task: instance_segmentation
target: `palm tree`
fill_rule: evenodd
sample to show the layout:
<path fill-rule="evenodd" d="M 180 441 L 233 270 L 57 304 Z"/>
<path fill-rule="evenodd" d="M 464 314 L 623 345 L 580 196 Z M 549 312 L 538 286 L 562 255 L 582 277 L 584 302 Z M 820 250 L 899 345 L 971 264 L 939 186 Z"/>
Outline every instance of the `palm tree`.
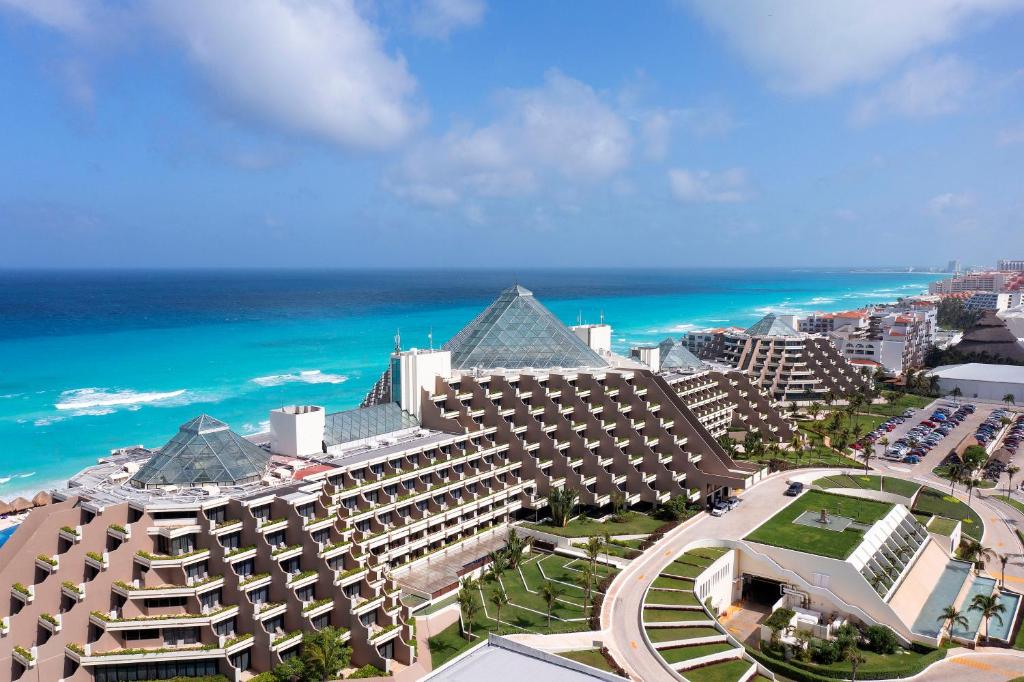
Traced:
<path fill-rule="evenodd" d="M 881 572 L 873 573 L 871 578 L 869 581 L 870 585 L 877 591 L 880 586 L 884 585 L 886 579 L 886 575 Z"/>
<path fill-rule="evenodd" d="M 475 616 L 477 606 L 472 592 L 464 586 L 459 592 L 457 598 L 460 608 L 460 612 L 462 616 L 463 626 L 463 632 L 466 633 L 466 623 L 471 622 L 472 617 Z M 467 635 L 467 640 L 471 640 L 471 632 Z"/>
<path fill-rule="evenodd" d="M 854 647 L 847 650 L 846 658 L 850 665 L 851 671 L 850 681 L 855 682 L 857 673 L 860 666 L 866 662 L 866 658 L 860 654 L 856 647 Z"/>
<path fill-rule="evenodd" d="M 949 394 L 957 401 L 962 395 L 962 391 L 959 386 L 955 386 Z"/>
<path fill-rule="evenodd" d="M 963 628 L 967 628 L 969 624 L 967 617 L 957 610 L 954 605 L 950 605 L 944 608 L 937 620 L 945 623 L 945 627 L 951 632 L 954 627 L 958 625 Z"/>
<path fill-rule="evenodd" d="M 1013 478 L 1020 470 L 1019 466 L 1011 465 L 1006 467 L 1006 473 L 1008 477 L 1007 492 L 1007 497 L 1011 497 L 1011 493 L 1012 483 Z"/>
<path fill-rule="evenodd" d="M 999 560 L 1001 565 L 1001 575 L 1000 586 L 1005 588 L 1005 568 L 1011 556 L 1007 554 L 997 554 Z"/>
<path fill-rule="evenodd" d="M 333 627 L 328 626 L 322 630 L 304 635 L 302 643 L 301 657 L 307 680 L 311 678 L 320 682 L 337 679 L 341 670 L 349 665 L 352 649 L 344 644 L 341 631 Z"/>
<path fill-rule="evenodd" d="M 929 392 L 934 395 L 938 395 L 939 391 L 939 377 L 933 374 L 929 376 L 928 380 Z"/>
<path fill-rule="evenodd" d="M 968 505 L 969 507 L 972 497 L 973 489 L 976 487 L 981 485 L 982 481 L 976 478 L 971 477 L 965 481 L 968 489 L 969 494 Z"/>
<path fill-rule="evenodd" d="M 860 452 L 860 456 L 864 461 L 864 470 L 866 474 L 869 469 L 869 463 L 871 459 L 874 455 L 873 447 L 869 445 L 865 445 Z"/>
<path fill-rule="evenodd" d="M 488 553 L 488 558 L 490 561 L 490 567 L 491 573 L 495 579 L 500 579 L 506 567 L 507 560 L 504 551 L 500 550 L 495 550 Z"/>
<path fill-rule="evenodd" d="M 498 583 L 497 587 L 494 592 L 492 592 L 490 599 L 496 609 L 497 615 L 496 621 L 500 624 L 501 623 L 500 614 L 502 608 L 510 603 L 509 597 L 505 589 L 501 583 Z"/>
<path fill-rule="evenodd" d="M 830 390 L 824 395 L 824 402 L 830 409 L 836 401 L 837 397 L 834 391 Z"/>
<path fill-rule="evenodd" d="M 464 615 L 468 624 L 468 635 L 467 639 L 471 641 L 473 637 L 473 632 L 474 620 L 480 608 L 480 604 L 475 599 L 470 599 L 463 607 Z"/>
<path fill-rule="evenodd" d="M 577 583 L 584 589 L 584 598 L 583 609 L 585 615 L 587 607 L 590 600 L 592 592 L 594 576 L 594 570 L 590 564 L 584 564 L 576 578 Z"/>
<path fill-rule="evenodd" d="M 994 616 L 1001 625 L 1003 621 L 1002 615 L 1005 611 L 1005 605 L 999 602 L 997 595 L 991 595 L 977 594 L 974 597 L 968 610 L 975 610 L 980 611 L 985 623 L 985 640 L 988 641 L 989 621 Z"/>
<path fill-rule="evenodd" d="M 553 608 L 562 594 L 561 589 L 554 583 L 550 580 L 548 580 L 540 586 L 541 595 L 545 602 L 547 607 L 547 624 L 550 627 Z"/>
<path fill-rule="evenodd" d="M 979 542 L 972 539 L 961 542 L 960 552 L 963 559 L 974 563 L 976 569 L 980 569 L 979 563 L 982 567 L 985 562 L 994 558 L 995 554 L 990 548 L 985 547 Z"/>
<path fill-rule="evenodd" d="M 818 417 L 822 411 L 822 407 L 820 403 L 816 402 L 812 402 L 807 408 L 807 413 L 811 417 L 813 421 L 817 422 Z"/>
<path fill-rule="evenodd" d="M 573 489 L 565 488 L 551 490 L 548 495 L 548 501 L 551 512 L 552 519 L 555 525 L 562 527 L 566 527 L 573 515 L 574 510 L 579 497 L 579 493 Z"/>
<path fill-rule="evenodd" d="M 522 560 L 523 555 L 531 543 L 531 537 L 519 535 L 514 529 L 510 529 L 506 538 L 505 559 L 505 567 L 512 570 L 517 570 Z"/>
<path fill-rule="evenodd" d="M 1015 405 L 1015 397 L 1013 393 L 1008 393 L 1003 396 L 1002 400 L 1008 407 L 1014 405 Z"/>

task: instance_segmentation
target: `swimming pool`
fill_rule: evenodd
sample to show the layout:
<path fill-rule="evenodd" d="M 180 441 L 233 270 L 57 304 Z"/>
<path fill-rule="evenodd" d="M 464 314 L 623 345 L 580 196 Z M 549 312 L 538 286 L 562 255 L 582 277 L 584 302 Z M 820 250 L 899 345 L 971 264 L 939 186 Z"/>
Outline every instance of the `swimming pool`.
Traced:
<path fill-rule="evenodd" d="M 955 626 L 952 631 L 953 636 L 969 640 L 973 640 L 978 633 L 981 624 L 982 616 L 980 611 L 969 609 L 975 596 L 982 595 L 986 596 L 991 595 L 997 583 L 994 579 L 982 577 L 975 577 L 959 607 L 960 613 L 967 619 L 968 623 L 967 627 Z M 990 621 L 990 625 L 995 626 L 998 621 L 994 618 Z"/>
<path fill-rule="evenodd" d="M 944 608 L 954 603 L 962 587 L 968 578 L 971 570 L 971 564 L 961 561 L 949 560 L 938 582 L 915 620 L 912 630 L 917 633 L 931 637 L 937 637 L 944 625 L 940 618 Z"/>
<path fill-rule="evenodd" d="M 0 531 L 0 546 L 3 546 L 6 542 L 13 534 L 17 530 L 18 526 L 17 525 L 1 530 Z"/>

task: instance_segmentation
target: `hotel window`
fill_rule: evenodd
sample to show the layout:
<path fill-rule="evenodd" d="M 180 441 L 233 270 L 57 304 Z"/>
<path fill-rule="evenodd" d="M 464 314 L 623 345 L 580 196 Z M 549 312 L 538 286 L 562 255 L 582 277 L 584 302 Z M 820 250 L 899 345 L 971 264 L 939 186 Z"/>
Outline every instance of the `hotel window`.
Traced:
<path fill-rule="evenodd" d="M 356 529 L 361 532 L 365 532 L 369 530 L 371 523 L 367 518 L 356 523 Z"/>
<path fill-rule="evenodd" d="M 199 628 L 195 627 L 176 627 L 174 628 L 165 628 L 162 632 L 165 645 L 188 645 L 197 643 L 199 640 Z"/>
<path fill-rule="evenodd" d="M 219 524 L 224 522 L 226 519 L 227 506 L 222 506 L 216 508 L 207 510 L 206 514 L 209 521 Z"/>
<path fill-rule="evenodd" d="M 270 518 L 271 512 L 270 505 L 265 505 L 251 509 L 252 513 L 255 518 L 261 520 L 265 521 Z"/>
<path fill-rule="evenodd" d="M 397 493 L 398 488 L 396 484 L 390 484 L 384 488 L 385 495 L 392 496 Z"/>
<path fill-rule="evenodd" d="M 173 597 L 151 598 L 145 599 L 144 602 L 146 608 L 172 607 L 185 606 L 187 602 L 187 598 L 183 596 L 181 597 Z"/>
<path fill-rule="evenodd" d="M 186 574 L 186 578 L 194 580 L 199 580 L 207 577 L 208 573 L 208 563 L 205 561 L 187 565 L 185 568 Z"/>
<path fill-rule="evenodd" d="M 267 542 L 273 547 L 278 547 L 286 544 L 286 532 L 282 529 L 269 534 L 266 537 Z"/>
<path fill-rule="evenodd" d="M 352 598 L 358 596 L 360 593 L 360 583 L 356 582 L 344 588 L 344 593 L 347 597 Z"/>
<path fill-rule="evenodd" d="M 269 633 L 274 633 L 283 630 L 284 626 L 284 622 L 283 615 L 278 615 L 264 622 L 264 629 Z"/>
<path fill-rule="evenodd" d="M 225 550 L 229 550 L 236 549 L 241 546 L 240 541 L 241 534 L 236 532 L 221 537 L 221 543 Z"/>
<path fill-rule="evenodd" d="M 379 491 L 376 490 L 365 493 L 365 497 L 368 502 L 373 503 L 377 503 L 379 499 Z"/>
<path fill-rule="evenodd" d="M 411 490 L 415 489 L 416 486 L 415 479 L 411 479 L 404 481 L 404 486 L 406 490 Z"/>
<path fill-rule="evenodd" d="M 327 612 L 314 617 L 311 621 L 312 626 L 316 629 L 320 630 L 330 625 L 330 619 L 331 613 Z"/>
<path fill-rule="evenodd" d="M 153 639 L 159 636 L 159 631 L 150 629 L 138 629 L 134 630 L 125 630 L 122 635 L 125 641 L 140 641 Z"/>
<path fill-rule="evenodd" d="M 295 574 L 299 573 L 301 569 L 301 565 L 299 557 L 293 557 L 279 563 L 283 571 L 290 574 Z"/>
<path fill-rule="evenodd" d="M 315 513 L 315 507 L 313 503 L 309 503 L 297 507 L 297 512 L 301 517 L 309 519 L 313 517 Z"/>
<path fill-rule="evenodd" d="M 355 496 L 344 499 L 341 504 L 347 509 L 352 509 L 356 507 L 358 502 L 357 503 L 357 498 Z"/>
<path fill-rule="evenodd" d="M 200 596 L 200 601 L 202 609 L 213 609 L 218 607 L 221 603 L 222 592 L 219 588 L 202 594 Z"/>
<path fill-rule="evenodd" d="M 310 602 L 315 600 L 315 585 L 308 585 L 296 590 L 296 595 L 301 602 Z"/>
<path fill-rule="evenodd" d="M 330 528 L 326 528 L 314 532 L 312 535 L 313 542 L 324 544 L 329 542 L 330 538 Z"/>
<path fill-rule="evenodd" d="M 255 566 L 254 559 L 250 558 L 238 563 L 234 564 L 234 572 L 240 577 L 247 577 L 253 575 Z"/>
<path fill-rule="evenodd" d="M 392 522 L 392 512 L 386 512 L 378 516 L 378 521 L 382 524 L 388 524 Z"/>
<path fill-rule="evenodd" d="M 214 624 L 214 629 L 217 635 L 231 636 L 235 634 L 236 630 L 236 617 L 231 618 Z"/>
<path fill-rule="evenodd" d="M 363 625 L 366 626 L 377 623 L 377 614 L 376 610 L 375 610 L 361 616 L 360 615 L 360 620 Z"/>
<path fill-rule="evenodd" d="M 378 651 L 381 656 L 386 659 L 393 658 L 394 654 L 394 640 L 391 640 L 378 647 Z"/>
<path fill-rule="evenodd" d="M 384 469 L 384 465 L 380 463 L 371 465 L 370 470 L 375 474 L 382 474 Z"/>
<path fill-rule="evenodd" d="M 253 590 L 249 594 L 249 600 L 253 605 L 267 603 L 269 600 L 269 586 L 263 586 L 263 587 Z"/>

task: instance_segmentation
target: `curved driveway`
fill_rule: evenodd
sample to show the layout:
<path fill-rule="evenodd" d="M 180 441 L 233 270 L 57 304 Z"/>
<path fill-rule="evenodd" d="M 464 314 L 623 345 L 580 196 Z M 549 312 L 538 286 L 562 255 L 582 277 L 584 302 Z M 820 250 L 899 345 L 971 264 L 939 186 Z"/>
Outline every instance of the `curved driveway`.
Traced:
<path fill-rule="evenodd" d="M 790 478 L 807 480 L 838 471 L 833 469 L 804 469 L 773 474 L 741 494 L 742 503 L 738 509 L 718 518 L 702 514 L 673 530 L 620 573 L 610 587 L 602 605 L 601 621 L 605 644 L 634 680 L 643 681 L 664 679 L 666 675 L 659 658 L 647 648 L 643 638 L 640 616 L 645 591 L 661 571 L 692 542 L 703 539 L 737 540 L 745 536 L 754 528 L 792 501 L 782 495 Z M 1005 571 L 1007 583 L 1018 591 L 1024 588 L 1024 549 L 1013 531 L 1017 528 L 1024 530 L 1024 514 L 974 495 L 970 504 L 982 517 L 985 524 L 984 543 L 998 552 L 1013 556 Z M 1001 669 L 1008 667 L 1024 675 L 1024 665 L 1017 655 L 978 653 L 946 661 L 928 680 L 963 678 L 965 674 L 972 680 L 1005 679 Z M 912 480 L 942 489 L 943 481 L 931 475 L 931 469 L 924 462 L 916 467 L 885 465 L 871 472 Z M 989 573 L 998 579 L 1001 567 L 997 559 L 985 566 Z M 957 497 L 966 501 L 967 494 L 957 490 Z"/>

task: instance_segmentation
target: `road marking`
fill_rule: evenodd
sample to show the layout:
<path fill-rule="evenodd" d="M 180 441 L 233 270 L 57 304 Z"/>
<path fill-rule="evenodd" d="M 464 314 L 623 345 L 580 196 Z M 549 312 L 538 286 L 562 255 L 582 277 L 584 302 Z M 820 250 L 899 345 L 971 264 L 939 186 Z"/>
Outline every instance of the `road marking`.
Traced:
<path fill-rule="evenodd" d="M 639 581 L 644 579 L 646 575 L 642 574 L 638 576 L 637 580 Z"/>
<path fill-rule="evenodd" d="M 638 649 L 638 646 L 636 641 L 635 640 L 631 640 L 630 645 L 632 649 Z"/>

